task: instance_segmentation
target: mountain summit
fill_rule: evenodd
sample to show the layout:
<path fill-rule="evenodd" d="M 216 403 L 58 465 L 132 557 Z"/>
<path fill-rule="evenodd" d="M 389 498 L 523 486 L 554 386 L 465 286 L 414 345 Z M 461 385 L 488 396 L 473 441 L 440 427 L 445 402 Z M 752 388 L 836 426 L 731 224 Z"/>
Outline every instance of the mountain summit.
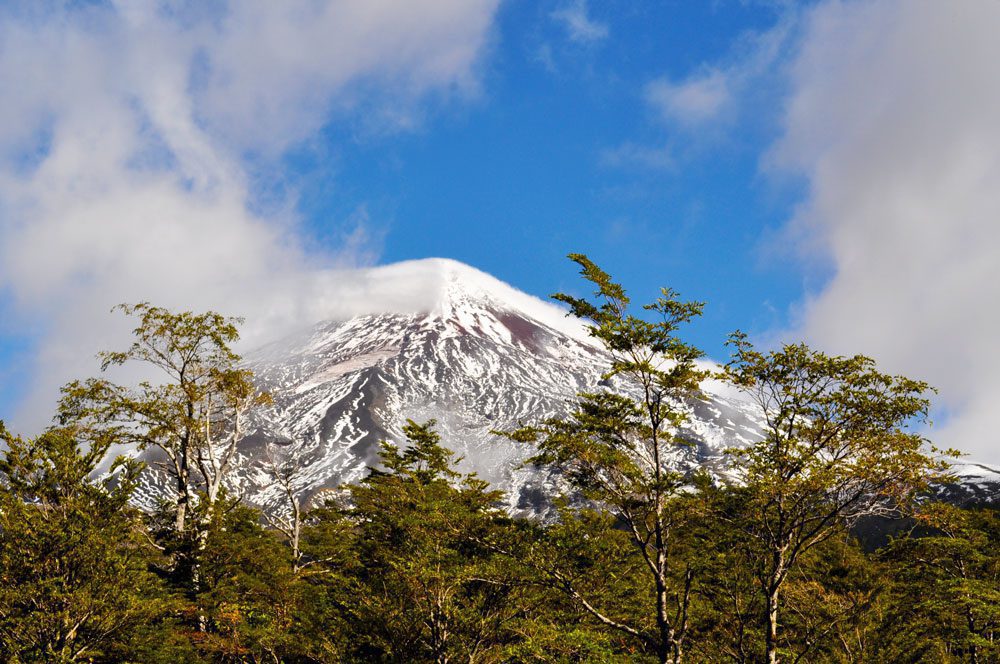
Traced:
<path fill-rule="evenodd" d="M 453 260 L 434 258 L 373 268 L 337 289 L 352 301 L 339 315 L 247 354 L 246 360 L 262 387 L 273 395 L 274 406 L 256 417 L 253 434 L 241 442 L 233 489 L 251 501 L 266 508 L 281 507 L 286 497 L 267 468 L 275 456 L 294 462 L 294 490 L 308 499 L 347 482 L 359 481 L 378 460 L 379 441 L 402 442 L 405 420 L 436 420 L 444 444 L 462 457 L 461 470 L 474 473 L 505 491 L 511 512 L 534 513 L 545 508 L 557 489 L 558 478 L 524 464 L 534 448 L 493 434 L 567 413 L 581 392 L 611 389 L 627 393 L 633 388 L 617 379 L 603 380 L 611 358 L 580 321 L 566 315 L 566 309 L 522 292 L 476 269 Z M 703 467 L 719 475 L 728 475 L 723 450 L 759 439 L 759 413 L 732 386 L 710 379 L 703 384 L 705 399 L 685 404 L 690 414 L 680 434 L 690 445 L 676 447 L 673 460 L 680 469 Z M 989 498 L 1000 485 L 1000 471 L 970 463 L 955 470 L 960 483 L 946 489 L 954 501 Z M 151 485 L 145 496 L 158 493 Z"/>
<path fill-rule="evenodd" d="M 460 466 L 507 491 L 511 510 L 536 510 L 544 501 L 551 478 L 522 464 L 533 450 L 491 433 L 566 413 L 578 393 L 613 386 L 602 378 L 610 358 L 579 321 L 566 316 L 565 309 L 524 293 L 480 271 L 451 259 L 426 259 L 369 270 L 365 282 L 379 290 L 391 289 L 399 308 L 320 322 L 310 329 L 249 353 L 246 359 L 262 386 L 274 396 L 275 406 L 255 423 L 259 431 L 242 443 L 238 490 L 263 506 L 278 504 L 282 496 L 265 473 L 266 441 L 280 441 L 280 455 L 298 461 L 297 490 L 307 495 L 360 479 L 377 460 L 379 440 L 403 441 L 402 426 L 406 420 L 435 420 L 444 443 L 464 458 Z M 694 445 L 677 451 L 677 464 L 721 467 L 721 451 L 730 444 L 751 440 L 756 434 L 752 409 L 727 386 L 710 381 L 706 386 L 708 401 L 691 404 L 692 415 L 684 434 Z"/>

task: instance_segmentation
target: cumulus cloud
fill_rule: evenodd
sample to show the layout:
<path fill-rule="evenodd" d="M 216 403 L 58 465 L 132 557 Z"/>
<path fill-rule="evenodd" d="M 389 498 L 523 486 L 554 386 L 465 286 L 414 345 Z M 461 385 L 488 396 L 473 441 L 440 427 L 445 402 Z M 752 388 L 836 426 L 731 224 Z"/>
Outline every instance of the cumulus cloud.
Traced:
<path fill-rule="evenodd" d="M 872 354 L 890 369 L 927 380 L 940 389 L 939 401 L 948 415 L 931 434 L 938 443 L 961 448 L 982 461 L 1000 463 L 1000 435 L 997 431 L 996 403 L 1000 402 L 1000 356 L 996 331 L 1000 325 L 1000 115 L 1000 44 L 994 29 L 1000 22 L 1000 3 L 983 0 L 934 1 L 882 0 L 867 2 L 824 2 L 809 13 L 791 71 L 791 88 L 781 136 L 769 163 L 805 176 L 809 194 L 789 228 L 812 249 L 819 248 L 835 272 L 830 282 L 803 304 L 800 334 L 831 352 Z"/>
<path fill-rule="evenodd" d="M 352 121 L 359 110 L 394 109 L 381 117 L 407 118 L 425 97 L 475 94 L 476 64 L 488 40 L 497 0 L 427 0 L 404 3 L 381 0 L 182 2 L 152 0 L 129 3 L 12 4 L 0 10 L 0 177 L 0 293 L 6 292 L 5 327 L 14 327 L 12 320 L 48 330 L 35 359 L 36 382 L 17 424 L 36 428 L 51 407 L 56 387 L 66 379 L 93 371 L 92 353 L 118 343 L 126 324 L 107 313 L 113 303 L 146 299 L 169 307 L 214 308 L 250 318 L 249 342 L 260 342 L 275 330 L 363 305 L 349 299 L 358 289 L 344 269 L 365 260 L 364 226 L 346 229 L 341 248 L 311 246 L 298 224 L 291 197 L 261 205 L 256 189 L 284 152 L 311 137 L 328 122 Z"/>
<path fill-rule="evenodd" d="M 594 20 L 590 17 L 586 0 L 574 0 L 551 13 L 552 18 L 559 22 L 565 29 L 571 41 L 582 43 L 592 43 L 601 41 L 609 36 L 608 25 Z"/>

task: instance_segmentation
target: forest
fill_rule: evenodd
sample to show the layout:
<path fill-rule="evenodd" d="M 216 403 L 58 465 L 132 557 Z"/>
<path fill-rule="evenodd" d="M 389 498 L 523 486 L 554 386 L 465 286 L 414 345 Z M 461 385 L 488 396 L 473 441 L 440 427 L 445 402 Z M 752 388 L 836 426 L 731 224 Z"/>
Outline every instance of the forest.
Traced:
<path fill-rule="evenodd" d="M 556 296 L 608 351 L 607 373 L 636 388 L 626 394 L 609 389 L 580 395 L 563 416 L 495 433 L 533 449 L 528 463 L 554 471 L 564 487 L 544 516 L 516 518 L 502 508 L 501 492 L 474 475 L 465 475 L 432 421 L 405 423 L 406 444 L 382 443 L 379 462 L 361 482 L 306 498 L 297 490 L 295 460 L 274 456 L 265 465 L 285 500 L 267 511 L 246 503 L 228 481 L 238 442 L 248 435 L 253 412 L 271 404 L 235 351 L 240 321 L 215 313 L 174 312 L 145 303 L 119 307 L 137 322 L 131 347 L 100 354 L 103 369 L 136 364 L 157 370 L 164 380 L 123 386 L 103 375 L 66 384 L 50 428 L 33 438 L 0 428 L 0 662 L 52 662 L 433 662 L 440 663 L 567 662 L 1000 663 L 1000 520 L 992 508 L 935 501 L 935 488 L 951 481 L 947 460 L 958 452 L 936 449 L 924 434 L 932 390 L 925 382 L 885 373 L 868 356 L 832 356 L 798 343 L 761 351 L 740 331 L 729 338 L 730 361 L 716 372 L 706 371 L 700 350 L 682 339 L 683 329 L 704 307 L 664 288 L 658 300 L 636 309 L 622 286 L 584 255 L 571 254 L 594 297 Z M 761 439 L 730 449 L 728 479 L 701 470 L 681 472 L 673 462 L 686 409 L 707 377 L 727 380 L 761 409 Z M 134 498 L 151 472 L 164 473 L 170 493 L 152 510 L 138 508 Z M 108 470 L 109 454 L 127 447 L 152 454 L 118 458 Z"/>

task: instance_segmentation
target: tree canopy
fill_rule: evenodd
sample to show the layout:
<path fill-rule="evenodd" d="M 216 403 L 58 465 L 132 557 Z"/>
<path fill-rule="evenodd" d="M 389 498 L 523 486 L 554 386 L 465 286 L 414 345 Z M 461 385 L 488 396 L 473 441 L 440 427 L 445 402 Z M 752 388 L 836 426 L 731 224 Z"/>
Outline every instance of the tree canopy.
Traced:
<path fill-rule="evenodd" d="M 287 500 L 265 513 L 226 488 L 249 412 L 269 401 L 234 351 L 240 321 L 214 313 L 176 313 L 145 303 L 119 308 L 137 320 L 132 346 L 100 355 L 105 369 L 131 362 L 160 373 L 134 386 L 96 377 L 67 384 L 52 427 L 32 439 L 14 435 L 0 421 L 0 663 L 54 662 L 221 663 L 408 662 L 781 662 L 1000 663 L 1000 528 L 995 510 L 936 502 L 935 483 L 949 481 L 944 456 L 924 436 L 931 389 L 923 382 L 882 372 L 871 358 L 830 356 L 800 343 L 759 351 L 741 332 L 731 336 L 732 361 L 714 372 L 681 333 L 704 309 L 667 288 L 654 303 L 635 309 L 624 288 L 583 254 L 572 255 L 594 296 L 555 295 L 605 349 L 608 363 L 600 386 L 578 396 L 560 417 L 540 418 L 504 435 L 528 445 L 529 463 L 544 469 L 561 489 L 545 516 L 517 517 L 504 510 L 504 493 L 461 467 L 433 422 L 405 422 L 403 440 L 382 442 L 378 462 L 360 483 L 318 492 L 299 479 L 296 459 L 265 440 L 267 474 Z M 696 452 L 680 434 L 707 376 L 736 385 L 759 410 L 763 424 L 757 440 L 732 445 L 728 475 L 713 477 L 697 468 Z M 167 473 L 171 498 L 148 514 L 132 505 L 145 473 Z M 131 457 L 106 458 L 116 449 L 160 451 L 150 467 Z M 896 537 L 860 542 L 860 531 L 889 523 Z"/>

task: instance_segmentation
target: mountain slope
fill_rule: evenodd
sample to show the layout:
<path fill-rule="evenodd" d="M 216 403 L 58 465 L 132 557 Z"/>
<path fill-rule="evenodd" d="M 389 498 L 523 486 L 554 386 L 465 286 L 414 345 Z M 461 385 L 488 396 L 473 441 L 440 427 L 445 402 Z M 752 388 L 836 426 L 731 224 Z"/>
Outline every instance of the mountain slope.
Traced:
<path fill-rule="evenodd" d="M 465 458 L 461 466 L 508 491 L 511 509 L 535 509 L 549 478 L 521 464 L 532 450 L 491 433 L 566 412 L 578 392 L 600 389 L 609 358 L 580 323 L 565 316 L 564 310 L 524 294 L 483 273 L 451 260 L 433 259 L 408 264 L 417 281 L 435 289 L 425 312 L 369 314 L 347 320 L 321 323 L 304 334 L 269 345 L 246 358 L 263 386 L 274 395 L 275 407 L 259 424 L 262 431 L 244 446 L 242 489 L 261 504 L 272 505 L 281 498 L 255 460 L 261 455 L 260 440 L 277 437 L 285 443 L 281 454 L 294 456 L 301 464 L 299 487 L 309 493 L 361 478 L 376 459 L 378 440 L 402 440 L 401 428 L 406 418 L 422 421 L 435 418 L 444 443 Z M 696 404 L 685 435 L 694 445 L 677 453 L 677 464 L 721 467 L 722 449 L 733 442 L 749 441 L 756 435 L 752 408 L 724 385 L 709 381 L 706 402 Z"/>
<path fill-rule="evenodd" d="M 256 417 L 253 434 L 241 442 L 231 489 L 257 505 L 281 508 L 285 495 L 268 470 L 268 458 L 295 460 L 294 489 L 306 499 L 362 477 L 377 460 L 380 440 L 402 442 L 404 421 L 435 419 L 444 444 L 462 456 L 461 469 L 474 472 L 506 492 L 511 512 L 537 513 L 558 490 L 555 477 L 522 464 L 533 450 L 492 433 L 566 413 L 579 392 L 609 388 L 628 393 L 630 387 L 618 379 L 602 380 L 610 358 L 579 321 L 566 317 L 564 309 L 523 293 L 471 267 L 450 260 L 430 259 L 371 269 L 364 279 L 390 293 L 394 311 L 383 311 L 382 298 L 371 298 L 370 313 L 325 322 L 248 354 L 245 359 L 260 383 L 274 397 L 274 407 Z M 710 379 L 704 383 L 705 400 L 686 404 L 690 414 L 681 435 L 691 444 L 676 448 L 673 459 L 679 468 L 705 467 L 721 476 L 726 474 L 724 449 L 759 438 L 758 411 L 730 386 Z M 941 488 L 941 495 L 956 502 L 994 502 L 1000 494 L 1000 470 L 969 463 L 956 469 L 958 483 Z M 147 506 L 162 492 L 162 483 L 151 477 L 143 492 Z"/>

